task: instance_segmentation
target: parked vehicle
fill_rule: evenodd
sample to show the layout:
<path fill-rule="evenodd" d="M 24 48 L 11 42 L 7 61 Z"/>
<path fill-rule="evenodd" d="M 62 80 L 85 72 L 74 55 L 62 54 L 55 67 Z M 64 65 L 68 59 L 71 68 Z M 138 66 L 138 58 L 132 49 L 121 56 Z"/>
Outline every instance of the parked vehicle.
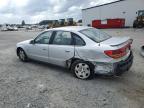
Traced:
<path fill-rule="evenodd" d="M 8 26 L 4 25 L 1 27 L 1 31 L 8 31 L 7 27 Z"/>
<path fill-rule="evenodd" d="M 141 49 L 141 54 L 144 58 L 144 46 L 142 46 Z"/>
<path fill-rule="evenodd" d="M 17 27 L 13 27 L 9 25 L 3 25 L 1 29 L 1 31 L 16 31 L 19 30 L 15 28 Z"/>
<path fill-rule="evenodd" d="M 43 25 L 39 26 L 38 25 L 38 29 L 45 29 L 45 26 Z"/>
<path fill-rule="evenodd" d="M 14 31 L 14 28 L 9 25 L 7 27 L 8 31 Z"/>
<path fill-rule="evenodd" d="M 24 27 L 27 29 L 25 30 L 32 30 L 32 28 L 33 27 L 29 26 Z"/>
<path fill-rule="evenodd" d="M 13 27 L 14 31 L 18 31 L 18 28 L 15 26 Z"/>
<path fill-rule="evenodd" d="M 136 19 L 133 23 L 133 28 L 140 28 L 144 27 L 144 10 L 140 10 L 136 13 L 138 13 L 138 15 Z"/>
<path fill-rule="evenodd" d="M 129 70 L 132 65 L 133 61 L 133 54 L 131 50 L 132 39 L 128 37 L 113 37 L 97 29 L 90 27 L 77 26 L 73 26 L 71 27 L 67 27 L 55 28 L 47 30 L 39 34 L 36 38 L 29 40 L 24 41 L 17 44 L 17 55 L 20 59 L 20 60 L 24 62 L 28 60 L 30 57 L 30 59 L 34 59 L 40 61 L 46 62 L 68 68 L 73 72 L 75 76 L 81 79 L 87 79 L 91 78 L 96 74 L 116 75 L 120 75 L 124 72 Z"/>

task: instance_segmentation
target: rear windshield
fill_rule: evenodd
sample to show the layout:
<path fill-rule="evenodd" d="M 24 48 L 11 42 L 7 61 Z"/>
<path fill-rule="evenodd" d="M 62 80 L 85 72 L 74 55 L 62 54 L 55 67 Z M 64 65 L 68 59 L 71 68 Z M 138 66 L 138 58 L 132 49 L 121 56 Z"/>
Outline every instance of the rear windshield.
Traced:
<path fill-rule="evenodd" d="M 80 31 L 80 33 L 84 34 L 86 36 L 92 40 L 96 42 L 101 42 L 106 40 L 110 38 L 111 38 L 111 36 L 97 29 L 93 28 L 88 28 L 90 29 L 85 29 Z"/>

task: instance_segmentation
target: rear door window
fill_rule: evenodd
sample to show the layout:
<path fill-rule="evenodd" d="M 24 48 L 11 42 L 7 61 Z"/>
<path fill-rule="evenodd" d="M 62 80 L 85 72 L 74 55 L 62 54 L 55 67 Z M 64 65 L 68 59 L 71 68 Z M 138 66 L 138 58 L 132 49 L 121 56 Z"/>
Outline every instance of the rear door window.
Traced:
<path fill-rule="evenodd" d="M 70 32 L 64 31 L 57 31 L 53 40 L 52 44 L 57 45 L 72 45 L 72 37 Z"/>
<path fill-rule="evenodd" d="M 76 34 L 72 33 L 72 34 L 74 41 L 74 45 L 79 46 L 84 46 L 85 45 L 85 41 L 79 36 Z"/>

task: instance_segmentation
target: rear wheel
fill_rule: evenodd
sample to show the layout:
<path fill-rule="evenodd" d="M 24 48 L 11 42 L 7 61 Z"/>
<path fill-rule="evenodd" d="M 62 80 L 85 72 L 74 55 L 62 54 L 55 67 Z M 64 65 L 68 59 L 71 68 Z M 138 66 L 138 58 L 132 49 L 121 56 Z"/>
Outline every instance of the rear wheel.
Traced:
<path fill-rule="evenodd" d="M 88 79 L 92 79 L 94 75 L 94 66 L 90 63 L 85 61 L 79 60 L 76 61 L 72 64 L 71 69 L 74 75 L 75 76 L 80 79 L 84 79 L 82 80 Z"/>
<path fill-rule="evenodd" d="M 21 61 L 26 62 L 28 59 L 26 54 L 23 49 L 19 49 L 18 52 L 18 56 Z"/>
<path fill-rule="evenodd" d="M 143 27 L 143 23 L 139 22 L 136 20 L 135 20 L 133 24 L 133 28 L 142 28 Z"/>
<path fill-rule="evenodd" d="M 138 28 L 142 28 L 143 26 L 141 23 L 137 25 Z"/>

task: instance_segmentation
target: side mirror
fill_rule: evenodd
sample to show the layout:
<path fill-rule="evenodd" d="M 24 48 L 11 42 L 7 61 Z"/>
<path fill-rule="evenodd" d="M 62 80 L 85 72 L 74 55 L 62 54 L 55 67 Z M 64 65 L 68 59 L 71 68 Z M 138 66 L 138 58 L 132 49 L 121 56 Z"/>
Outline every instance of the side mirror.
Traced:
<path fill-rule="evenodd" d="M 30 44 L 35 44 L 34 40 L 32 40 L 31 39 Z"/>

